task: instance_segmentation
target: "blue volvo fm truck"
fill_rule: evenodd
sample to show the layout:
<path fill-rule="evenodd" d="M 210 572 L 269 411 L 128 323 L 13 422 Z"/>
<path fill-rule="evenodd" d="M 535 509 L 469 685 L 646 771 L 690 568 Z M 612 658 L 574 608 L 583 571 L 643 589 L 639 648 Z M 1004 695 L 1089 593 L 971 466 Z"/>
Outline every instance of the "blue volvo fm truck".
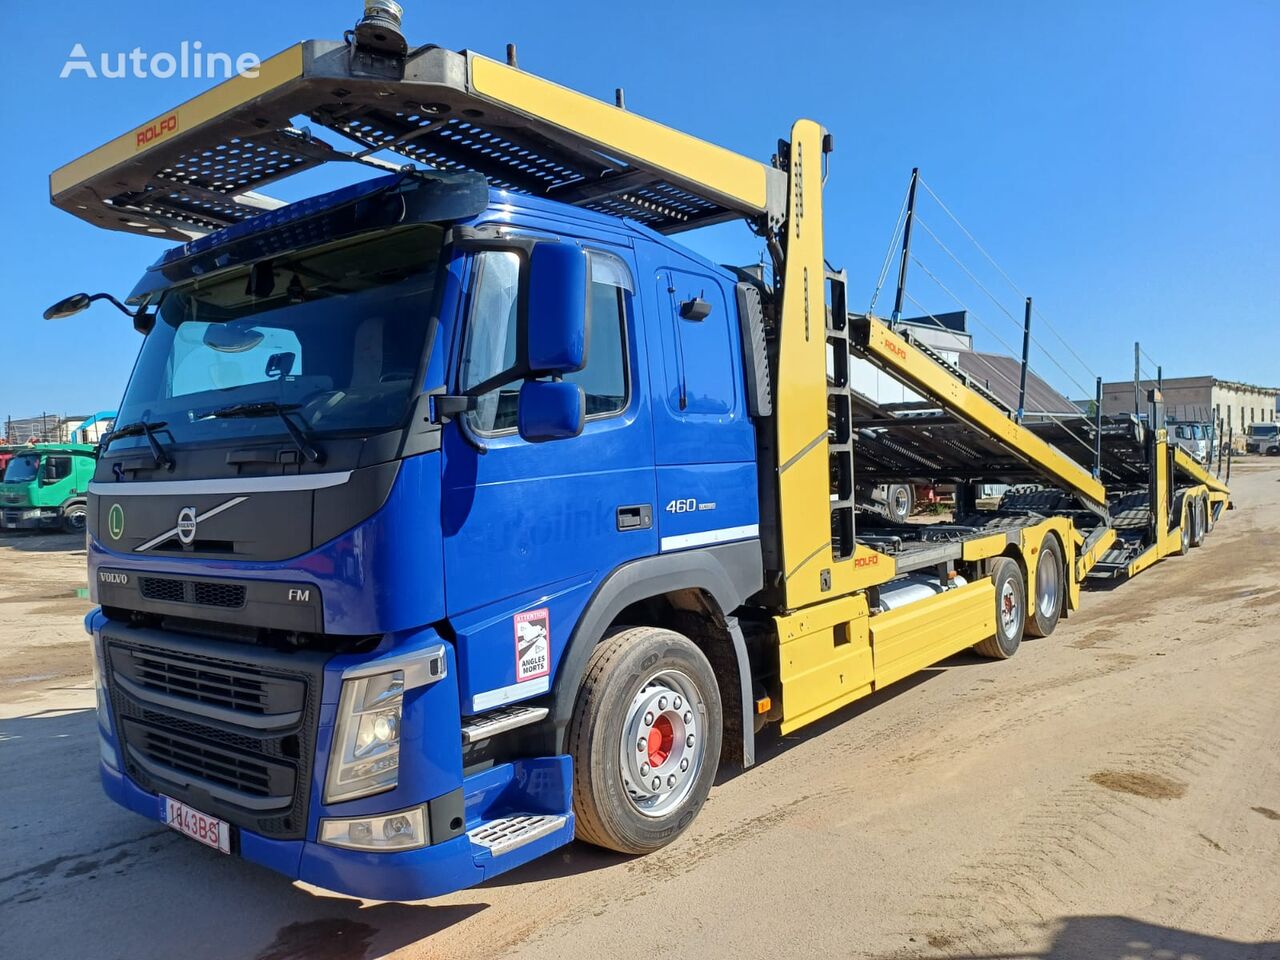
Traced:
<path fill-rule="evenodd" d="M 53 172 L 52 202 L 99 227 L 176 240 L 118 306 L 142 335 L 141 350 L 88 492 L 89 561 L 102 783 L 113 800 L 209 846 L 325 888 L 376 899 L 418 899 L 469 886 L 578 838 L 625 853 L 651 852 L 676 838 L 696 817 L 722 762 L 750 766 L 756 730 L 771 721 L 786 733 L 961 649 L 1008 658 L 1026 630 L 1043 636 L 1076 605 L 1087 566 L 1112 542 L 1104 489 L 1091 472 L 1027 431 L 908 337 L 844 307 L 844 280 L 823 258 L 822 186 L 831 139 L 817 123 L 800 120 L 767 164 L 728 151 L 477 54 L 404 43 L 394 3 L 374 2 L 344 42 L 307 41 Z M 963 518 L 937 528 L 854 514 L 854 451 L 865 451 L 866 482 L 956 482 Z M 672 238 L 682 230 L 738 219 L 762 237 L 774 261 L 774 284 L 709 262 Z M 938 405 L 929 419 L 857 405 L 847 383 L 850 357 L 877 364 Z M 375 177 L 287 205 L 258 188 L 324 164 L 382 166 Z M 1061 491 L 1062 512 L 974 512 L 972 485 L 980 482 L 1040 483 Z M 61 318 L 109 296 L 77 294 L 49 309 Z"/>

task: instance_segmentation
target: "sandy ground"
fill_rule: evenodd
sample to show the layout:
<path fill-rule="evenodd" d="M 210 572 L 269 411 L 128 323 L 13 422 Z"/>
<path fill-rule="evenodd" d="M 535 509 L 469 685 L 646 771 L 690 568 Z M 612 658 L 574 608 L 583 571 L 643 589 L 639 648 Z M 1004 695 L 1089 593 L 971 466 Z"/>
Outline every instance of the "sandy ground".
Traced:
<path fill-rule="evenodd" d="M 1083 610 L 1003 664 L 959 656 L 791 737 L 766 739 L 757 768 L 721 781 L 693 829 L 670 848 L 640 860 L 607 854 L 577 844 L 477 889 L 421 905 L 369 904 L 317 894 L 260 869 L 208 850 L 109 804 L 98 788 L 87 648 L 80 624 L 83 552 L 71 537 L 0 538 L 0 957 L 339 960 L 392 956 L 400 958 L 925 958 L 1096 960 L 1276 960 L 1280 951 L 1280 463 L 1238 460 L 1233 484 L 1238 506 L 1190 558 L 1174 558 L 1119 589 L 1087 593 Z"/>

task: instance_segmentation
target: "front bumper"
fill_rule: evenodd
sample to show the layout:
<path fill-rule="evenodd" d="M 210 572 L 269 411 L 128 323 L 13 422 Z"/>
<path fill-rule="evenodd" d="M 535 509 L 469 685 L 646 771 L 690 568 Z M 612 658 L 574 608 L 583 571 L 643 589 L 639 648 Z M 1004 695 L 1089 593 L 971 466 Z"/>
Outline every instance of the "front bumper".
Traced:
<path fill-rule="evenodd" d="M 569 802 L 572 763 L 568 757 L 553 757 L 495 767 L 468 784 L 467 820 L 468 832 L 439 843 L 408 851 L 371 853 L 328 846 L 309 840 L 273 840 L 247 830 L 234 830 L 233 853 L 294 880 L 363 899 L 405 901 L 428 899 L 467 888 L 538 857 L 573 840 L 574 821 Z M 543 799 L 562 809 L 563 823 L 555 830 L 499 858 L 472 841 L 471 833 L 497 819 L 494 800 L 527 808 L 530 798 L 520 795 L 531 782 L 537 783 Z M 160 795 L 146 791 L 104 762 L 99 765 L 104 792 L 116 803 L 151 820 L 162 822 Z"/>
<path fill-rule="evenodd" d="M 0 509 L 0 529 L 12 530 L 25 529 L 35 529 L 59 523 L 60 511 L 55 508 L 42 508 L 26 506 L 7 506 Z"/>
<path fill-rule="evenodd" d="M 155 699 L 141 713 L 119 686 L 119 646 L 127 640 L 98 613 L 85 621 L 103 654 L 103 676 L 112 679 L 99 732 L 104 740 L 101 779 L 106 793 L 118 804 L 161 823 L 163 794 L 233 824 L 233 853 L 294 879 L 356 897 L 383 900 L 419 900 L 466 888 L 572 840 L 571 763 L 568 757 L 532 758 L 498 765 L 465 779 L 462 775 L 456 669 L 448 647 L 445 675 L 406 700 L 399 784 L 385 793 L 338 803 L 324 803 L 324 786 L 343 673 L 389 657 L 338 655 L 319 667 L 313 686 L 318 715 L 308 720 L 310 695 L 300 705 L 304 714 L 298 729 L 288 728 L 305 747 L 294 763 L 302 795 L 280 816 L 266 817 L 236 806 L 236 799 L 212 788 L 207 772 L 185 780 L 169 769 L 137 766 L 140 743 L 133 730 L 138 725 L 162 725 L 217 752 L 220 762 L 236 747 L 234 740 L 211 741 L 211 725 L 233 726 L 223 717 L 195 717 Z M 370 817 L 425 804 L 430 831 L 426 847 L 392 852 L 354 850 L 318 843 L 319 825 L 323 818 Z M 544 830 L 515 848 L 496 851 L 475 839 L 478 832 L 518 817 L 540 817 Z M 434 631 L 420 631 L 389 646 L 392 652 L 441 643 Z M 197 653 L 188 640 L 170 639 L 166 645 L 173 657 Z M 157 631 L 137 630 L 131 642 L 136 646 L 159 646 Z M 274 656 L 262 653 L 258 667 L 283 673 Z M 229 654 L 225 649 L 207 659 L 211 671 Z M 261 745 L 240 739 L 239 744 L 256 749 L 246 759 L 260 758 Z M 193 769 L 185 756 L 180 758 L 188 775 Z M 241 661 L 254 653 L 240 648 Z M 244 729 L 229 732 L 242 739 Z"/>

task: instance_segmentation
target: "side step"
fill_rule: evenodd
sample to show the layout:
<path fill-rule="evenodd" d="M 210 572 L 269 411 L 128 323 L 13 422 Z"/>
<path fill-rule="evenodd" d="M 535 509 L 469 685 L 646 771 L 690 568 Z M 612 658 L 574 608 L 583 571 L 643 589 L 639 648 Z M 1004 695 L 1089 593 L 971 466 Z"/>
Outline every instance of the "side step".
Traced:
<path fill-rule="evenodd" d="M 561 829 L 568 819 L 562 815 L 544 815 L 520 814 L 488 821 L 468 832 L 467 836 L 472 843 L 487 849 L 492 857 L 500 857 Z"/>
<path fill-rule="evenodd" d="M 462 743 L 467 744 L 475 743 L 504 732 L 541 721 L 549 714 L 549 708 L 542 706 L 523 706 L 517 705 L 496 710 L 467 721 L 462 727 Z"/>

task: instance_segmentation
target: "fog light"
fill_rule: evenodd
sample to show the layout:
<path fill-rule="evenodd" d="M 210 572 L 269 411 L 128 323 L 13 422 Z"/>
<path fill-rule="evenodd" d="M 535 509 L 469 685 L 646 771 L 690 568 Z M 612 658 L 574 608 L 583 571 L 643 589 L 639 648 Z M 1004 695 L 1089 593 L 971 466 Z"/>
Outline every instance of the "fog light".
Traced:
<path fill-rule="evenodd" d="M 391 851 L 411 849 L 425 846 L 428 841 L 424 809 L 422 806 L 380 816 L 344 819 L 321 819 L 319 842 L 342 848 L 372 851 Z"/>

